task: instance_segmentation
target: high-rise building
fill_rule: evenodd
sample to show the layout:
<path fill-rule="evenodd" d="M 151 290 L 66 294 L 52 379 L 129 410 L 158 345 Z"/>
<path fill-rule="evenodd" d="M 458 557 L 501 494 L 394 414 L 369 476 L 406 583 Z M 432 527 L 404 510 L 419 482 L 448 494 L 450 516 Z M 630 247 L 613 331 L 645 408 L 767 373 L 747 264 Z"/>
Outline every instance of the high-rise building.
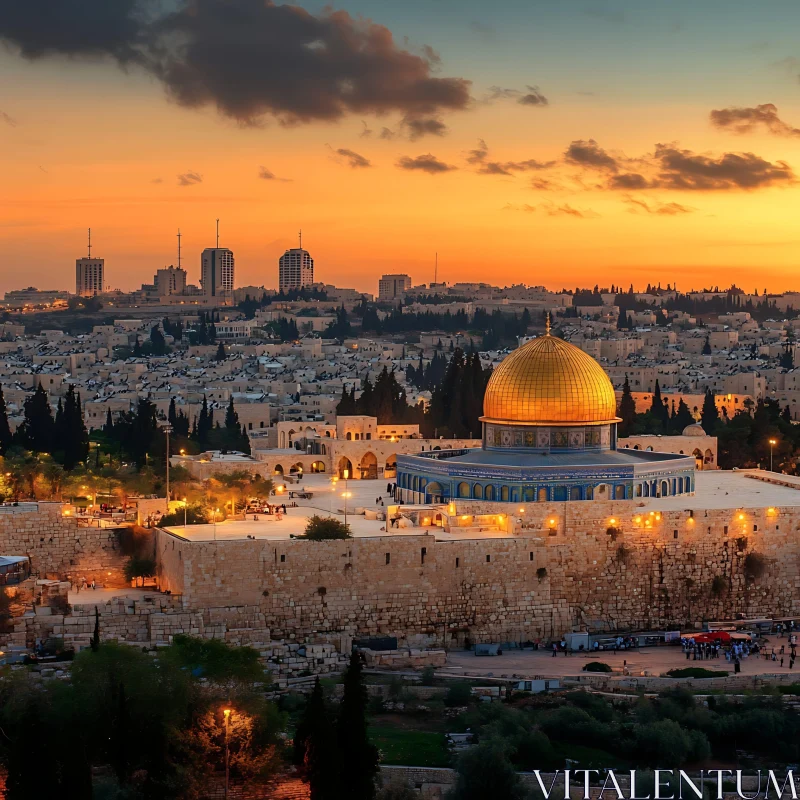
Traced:
<path fill-rule="evenodd" d="M 201 256 L 201 283 L 204 295 L 208 298 L 217 298 L 224 302 L 231 301 L 234 287 L 234 255 L 230 249 L 216 247 L 204 249 Z"/>
<path fill-rule="evenodd" d="M 102 293 L 105 287 L 104 282 L 104 259 L 91 258 L 91 229 L 88 229 L 88 257 L 76 259 L 76 295 L 87 297 L 95 296 Z"/>
<path fill-rule="evenodd" d="M 279 260 L 279 289 L 284 292 L 309 286 L 314 283 L 314 262 L 308 251 L 299 247 L 286 250 Z"/>
<path fill-rule="evenodd" d="M 161 296 L 184 294 L 186 289 L 187 281 L 186 271 L 180 267 L 171 266 L 158 269 L 154 277 L 154 285 L 157 294 Z"/>
<path fill-rule="evenodd" d="M 411 277 L 406 274 L 384 274 L 379 281 L 379 289 L 378 296 L 379 300 L 391 300 L 399 297 L 412 286 Z"/>

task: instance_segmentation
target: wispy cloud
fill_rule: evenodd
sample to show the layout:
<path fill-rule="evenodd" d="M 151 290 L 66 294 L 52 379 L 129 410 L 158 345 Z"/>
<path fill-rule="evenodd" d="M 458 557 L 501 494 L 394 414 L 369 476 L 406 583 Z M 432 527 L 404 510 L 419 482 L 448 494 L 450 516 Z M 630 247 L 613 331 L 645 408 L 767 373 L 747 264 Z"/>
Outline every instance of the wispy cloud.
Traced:
<path fill-rule="evenodd" d="M 336 155 L 342 158 L 349 167 L 354 169 L 371 167 L 372 165 L 369 159 L 362 155 L 350 149 L 344 148 L 340 148 L 334 151 Z"/>
<path fill-rule="evenodd" d="M 17 120 L 12 117 L 4 111 L 0 111 L 0 121 L 1 121 L 11 127 L 17 127 L 18 123 Z"/>
<path fill-rule="evenodd" d="M 401 157 L 396 164 L 398 168 L 409 171 L 422 171 L 432 175 L 444 173 L 450 171 L 456 170 L 458 168 L 440 160 L 432 154 L 428 153 L 414 157 L 406 156 Z"/>
<path fill-rule="evenodd" d="M 774 104 L 768 103 L 752 107 L 731 107 L 713 110 L 709 113 L 712 126 L 738 134 L 745 134 L 761 128 L 774 135 L 788 137 L 800 137 L 800 129 L 793 127 L 778 117 L 778 109 Z"/>
<path fill-rule="evenodd" d="M 629 206 L 627 210 L 631 213 L 638 214 L 642 213 L 667 217 L 673 217 L 696 212 L 695 208 L 675 202 L 662 203 L 658 201 L 637 198 L 631 195 L 624 195 L 623 202 Z"/>
<path fill-rule="evenodd" d="M 258 178 L 263 180 L 272 181 L 285 182 L 289 182 L 292 180 L 290 179 L 278 177 L 269 169 L 262 165 L 259 167 L 258 174 Z"/>
<path fill-rule="evenodd" d="M 196 172 L 192 171 L 177 175 L 178 186 L 190 186 L 201 183 L 203 180 L 203 176 Z"/>

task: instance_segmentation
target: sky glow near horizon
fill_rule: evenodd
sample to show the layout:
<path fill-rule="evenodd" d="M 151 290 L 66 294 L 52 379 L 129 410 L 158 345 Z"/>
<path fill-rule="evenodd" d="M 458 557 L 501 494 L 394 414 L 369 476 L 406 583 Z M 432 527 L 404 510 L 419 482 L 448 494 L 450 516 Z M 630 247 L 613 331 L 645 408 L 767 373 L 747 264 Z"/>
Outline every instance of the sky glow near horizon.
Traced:
<path fill-rule="evenodd" d="M 800 137 L 800 5 L 786 1 L 760 6 L 742 2 L 503 2 L 493 5 L 447 0 L 338 3 L 331 13 L 321 1 L 271 5 L 260 0 L 194 0 L 193 4 L 116 0 L 129 17 L 92 14 L 89 26 L 78 15 L 103 0 L 0 0 L 0 145 L 4 154 L 0 234 L 6 257 L 0 288 L 70 288 L 91 226 L 93 254 L 105 258 L 108 284 L 127 291 L 151 280 L 156 269 L 176 262 L 178 227 L 189 280 L 198 282 L 200 250 L 214 244 L 215 220 L 220 218 L 221 244 L 235 250 L 238 285 L 277 286 L 277 256 L 297 242 L 298 229 L 314 258 L 317 280 L 374 292 L 381 272 L 408 272 L 416 283 L 432 281 L 437 250 L 440 280 L 543 284 L 551 288 L 676 282 L 681 289 L 736 283 L 749 291 L 798 289 Z"/>

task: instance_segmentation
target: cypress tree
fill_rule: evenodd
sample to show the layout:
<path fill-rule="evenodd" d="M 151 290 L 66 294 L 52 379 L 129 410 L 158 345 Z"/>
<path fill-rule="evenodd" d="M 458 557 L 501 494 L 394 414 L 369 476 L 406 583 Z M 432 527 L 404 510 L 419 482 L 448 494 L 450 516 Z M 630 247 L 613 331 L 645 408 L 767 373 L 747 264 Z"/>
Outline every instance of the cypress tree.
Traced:
<path fill-rule="evenodd" d="M 707 389 L 705 395 L 701 413 L 701 424 L 706 434 L 713 435 L 716 428 L 719 422 L 719 413 L 715 403 L 714 396 L 709 388 Z"/>
<path fill-rule="evenodd" d="M 327 711 L 319 678 L 317 678 L 295 738 L 295 760 L 303 765 L 304 775 L 309 784 L 311 800 L 340 800 L 340 770 L 345 765 L 350 772 L 352 765 L 342 764 L 337 743 L 336 732 Z"/>
<path fill-rule="evenodd" d="M 226 360 L 227 354 L 223 342 L 219 342 L 215 356 L 215 360 L 219 362 Z"/>
<path fill-rule="evenodd" d="M 630 436 L 633 432 L 634 427 L 636 420 L 636 411 L 635 402 L 632 395 L 628 378 L 626 374 L 619 406 L 619 415 L 622 421 L 619 426 L 620 430 L 619 435 L 623 437 Z"/>
<path fill-rule="evenodd" d="M 24 419 L 18 431 L 18 442 L 26 449 L 40 453 L 51 452 L 54 439 L 54 421 L 47 394 L 40 382 L 36 391 L 24 401 Z"/>
<path fill-rule="evenodd" d="M 370 743 L 367 730 L 367 715 L 368 697 L 363 677 L 362 666 L 358 653 L 354 651 L 351 655 L 350 662 L 344 676 L 344 691 L 339 713 L 337 729 L 338 739 L 341 752 L 341 762 L 347 770 L 348 786 L 348 800 L 375 800 L 375 776 L 378 771 L 378 750 Z"/>
<path fill-rule="evenodd" d="M 99 614 L 98 608 L 96 605 L 95 610 L 95 618 L 94 629 L 92 637 L 90 643 L 91 650 L 94 652 L 98 652 L 100 645 Z"/>
<path fill-rule="evenodd" d="M 0 387 L 0 455 L 4 455 L 10 446 L 13 438 L 8 419 L 7 408 L 1 385 Z"/>

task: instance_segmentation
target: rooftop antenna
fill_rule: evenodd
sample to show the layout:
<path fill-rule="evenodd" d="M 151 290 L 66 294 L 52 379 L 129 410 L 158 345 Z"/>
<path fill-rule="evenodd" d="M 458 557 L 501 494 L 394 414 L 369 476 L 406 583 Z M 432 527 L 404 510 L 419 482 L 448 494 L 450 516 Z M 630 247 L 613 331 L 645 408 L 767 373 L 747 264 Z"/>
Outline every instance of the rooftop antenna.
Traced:
<path fill-rule="evenodd" d="M 434 283 L 435 285 L 438 281 L 438 250 L 435 254 L 435 268 Z"/>
<path fill-rule="evenodd" d="M 88 231 L 88 258 L 91 258 L 91 228 L 89 228 Z"/>
<path fill-rule="evenodd" d="M 219 219 L 217 219 L 216 222 L 216 247 L 218 250 L 219 246 Z"/>
<path fill-rule="evenodd" d="M 299 232 L 299 249 L 302 249 L 302 229 L 300 229 Z"/>
<path fill-rule="evenodd" d="M 181 267 L 181 232 L 179 227 L 177 234 L 178 246 L 178 269 L 182 268 Z"/>

